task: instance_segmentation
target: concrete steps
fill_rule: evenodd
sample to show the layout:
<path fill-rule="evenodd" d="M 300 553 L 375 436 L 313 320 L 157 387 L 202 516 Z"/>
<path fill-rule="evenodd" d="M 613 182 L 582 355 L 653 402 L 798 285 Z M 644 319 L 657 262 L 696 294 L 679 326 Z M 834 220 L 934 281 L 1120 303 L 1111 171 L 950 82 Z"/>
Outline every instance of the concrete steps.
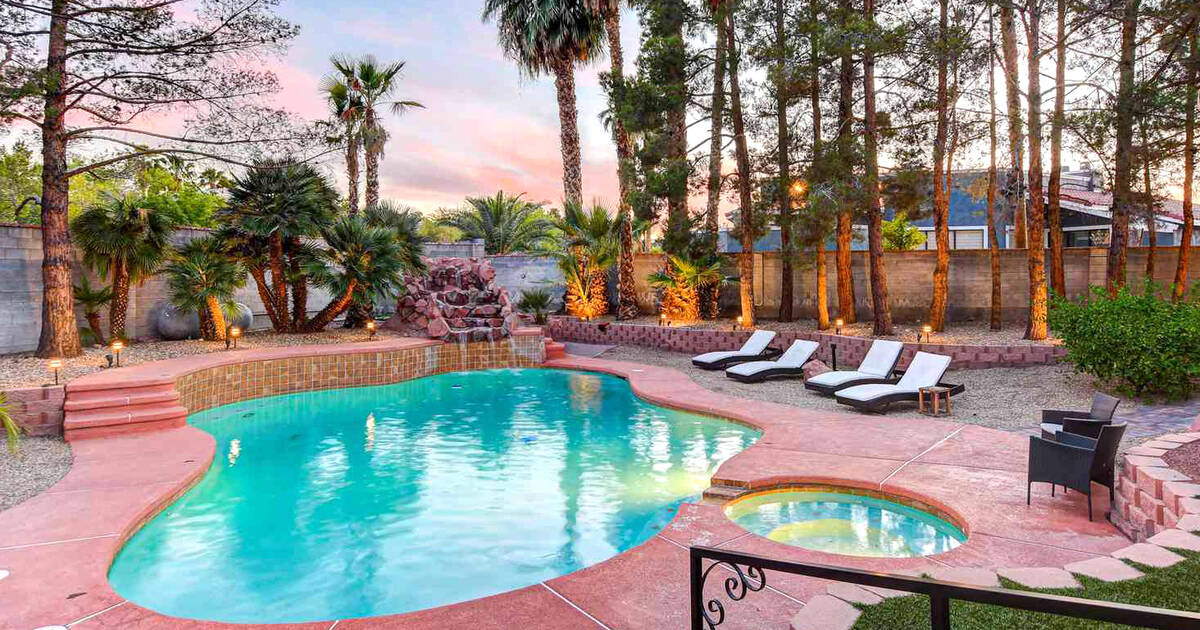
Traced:
<path fill-rule="evenodd" d="M 566 358 L 565 344 L 553 341 L 552 339 L 547 338 L 545 344 L 545 356 L 546 360 Z"/>
<path fill-rule="evenodd" d="M 128 383 L 98 388 L 74 389 L 68 386 L 65 404 L 64 438 L 68 441 L 185 426 L 188 410 L 179 403 L 179 394 L 170 383 L 150 382 L 146 383 Z"/>

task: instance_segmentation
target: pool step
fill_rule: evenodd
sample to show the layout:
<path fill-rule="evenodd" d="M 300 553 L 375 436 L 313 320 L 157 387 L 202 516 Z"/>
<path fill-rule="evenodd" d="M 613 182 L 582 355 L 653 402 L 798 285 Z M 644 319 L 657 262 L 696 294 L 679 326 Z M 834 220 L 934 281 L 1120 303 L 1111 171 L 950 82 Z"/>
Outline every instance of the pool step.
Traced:
<path fill-rule="evenodd" d="M 68 385 L 64 407 L 64 436 L 67 441 L 185 426 L 188 410 L 179 403 L 179 395 L 172 383 L 152 381 L 144 383 L 131 382 L 109 384 L 105 387 L 73 388 Z"/>
<path fill-rule="evenodd" d="M 545 342 L 545 356 L 546 360 L 566 358 L 565 344 L 553 341 L 552 339 L 547 338 Z"/>
<path fill-rule="evenodd" d="M 703 498 L 704 502 L 717 503 L 724 503 L 729 501 L 746 492 L 746 488 L 726 485 L 713 485 L 704 491 Z"/>

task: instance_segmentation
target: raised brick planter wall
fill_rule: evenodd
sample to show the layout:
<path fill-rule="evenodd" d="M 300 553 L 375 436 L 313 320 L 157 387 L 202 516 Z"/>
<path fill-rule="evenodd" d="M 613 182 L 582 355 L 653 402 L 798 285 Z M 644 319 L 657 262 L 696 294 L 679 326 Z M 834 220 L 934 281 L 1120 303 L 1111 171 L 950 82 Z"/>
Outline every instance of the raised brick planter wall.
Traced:
<path fill-rule="evenodd" d="M 9 411 L 16 423 L 30 436 L 48 436 L 61 435 L 63 430 L 65 386 L 52 386 L 12 389 L 4 391 L 9 400 Z"/>
<path fill-rule="evenodd" d="M 1135 542 L 1141 542 L 1159 533 L 1175 528 L 1181 519 L 1191 514 L 1200 519 L 1200 479 L 1192 479 L 1180 471 L 1170 468 L 1161 457 L 1165 452 L 1200 440 L 1200 417 L 1198 417 L 1193 432 L 1164 435 L 1127 450 L 1120 465 L 1116 498 L 1111 515 L 1112 522 Z"/>
<path fill-rule="evenodd" d="M 573 317 L 552 316 L 546 327 L 547 335 L 556 340 L 600 344 L 641 346 L 691 354 L 736 349 L 751 335 L 750 331 L 678 328 L 649 325 L 610 323 L 603 331 L 600 324 L 585 322 Z M 1037 345 L 983 346 L 906 343 L 900 364 L 903 368 L 918 350 L 951 356 L 953 369 L 970 369 L 1030 366 L 1052 364 L 1067 354 L 1062 347 Z M 855 365 L 862 360 L 871 343 L 869 338 L 812 332 L 779 332 L 773 345 L 784 348 L 799 338 L 820 342 L 818 358 L 827 363 L 832 361 L 832 348 L 836 343 L 838 364 L 842 368 Z"/>

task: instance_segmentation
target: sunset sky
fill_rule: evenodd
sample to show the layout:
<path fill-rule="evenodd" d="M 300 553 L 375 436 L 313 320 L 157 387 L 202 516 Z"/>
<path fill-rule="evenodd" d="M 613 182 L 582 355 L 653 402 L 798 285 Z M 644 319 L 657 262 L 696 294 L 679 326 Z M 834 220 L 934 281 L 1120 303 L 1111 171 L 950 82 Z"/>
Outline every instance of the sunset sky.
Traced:
<path fill-rule="evenodd" d="M 552 77 L 522 78 L 513 62 L 504 58 L 497 44 L 495 25 L 481 22 L 482 0 L 395 0 L 385 4 L 354 0 L 334 4 L 315 0 L 287 0 L 280 5 L 278 12 L 303 28 L 284 61 L 276 70 L 284 89 L 278 103 L 308 118 L 323 117 L 326 107 L 318 91 L 319 80 L 329 69 L 328 58 L 336 54 L 375 54 L 381 61 L 402 60 L 407 62 L 398 98 L 421 101 L 427 108 L 386 120 L 391 136 L 381 168 L 382 196 L 424 210 L 460 204 L 465 196 L 525 191 L 532 200 L 560 203 L 562 196 L 557 107 Z M 576 74 L 586 198 L 612 202 L 616 197 L 616 159 L 613 143 L 598 119 L 606 104 L 597 76 L 608 69 L 607 56 Z M 623 22 L 627 69 L 632 70 L 638 35 L 635 16 L 629 12 Z M 327 169 L 340 175 L 342 160 L 329 160 Z"/>

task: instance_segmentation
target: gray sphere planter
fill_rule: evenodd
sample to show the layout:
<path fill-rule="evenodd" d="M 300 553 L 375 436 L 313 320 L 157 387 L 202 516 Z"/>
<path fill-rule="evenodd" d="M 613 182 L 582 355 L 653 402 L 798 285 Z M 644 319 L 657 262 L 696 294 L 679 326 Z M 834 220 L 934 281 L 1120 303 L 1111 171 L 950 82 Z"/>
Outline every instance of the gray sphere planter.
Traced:
<path fill-rule="evenodd" d="M 150 318 L 156 335 L 165 340 L 195 339 L 200 337 L 199 315 L 194 311 L 182 311 L 167 303 L 160 303 L 153 308 Z"/>

